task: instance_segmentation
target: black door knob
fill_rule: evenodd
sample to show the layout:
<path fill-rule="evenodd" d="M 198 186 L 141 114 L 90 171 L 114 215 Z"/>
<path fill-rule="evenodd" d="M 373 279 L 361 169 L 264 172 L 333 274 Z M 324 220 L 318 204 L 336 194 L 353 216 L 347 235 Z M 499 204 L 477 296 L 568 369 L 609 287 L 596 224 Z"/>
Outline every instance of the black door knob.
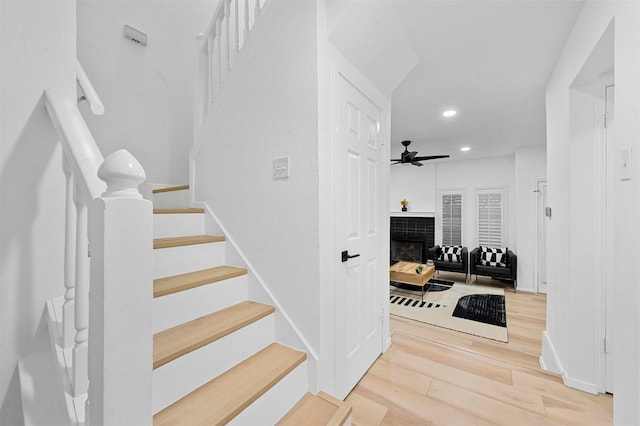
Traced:
<path fill-rule="evenodd" d="M 358 257 L 361 255 L 359 254 L 349 255 L 348 251 L 343 251 L 341 254 L 342 262 L 346 262 L 347 260 L 353 258 Z"/>

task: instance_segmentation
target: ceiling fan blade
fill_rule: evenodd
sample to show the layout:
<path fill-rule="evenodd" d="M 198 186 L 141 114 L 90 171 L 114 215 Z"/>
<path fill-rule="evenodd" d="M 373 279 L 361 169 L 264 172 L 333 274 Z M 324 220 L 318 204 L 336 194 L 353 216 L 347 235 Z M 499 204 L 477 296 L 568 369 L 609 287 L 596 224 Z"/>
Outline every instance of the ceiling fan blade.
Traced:
<path fill-rule="evenodd" d="M 412 161 L 411 164 L 415 166 L 422 166 L 423 164 L 418 161 Z"/>
<path fill-rule="evenodd" d="M 397 161 L 401 162 L 403 160 L 401 159 L 390 159 L 390 161 Z"/>
<path fill-rule="evenodd" d="M 415 161 L 423 161 L 436 159 L 443 158 L 448 158 L 451 156 L 447 155 L 437 155 L 435 156 L 426 156 L 416 157 L 412 159 Z"/>
<path fill-rule="evenodd" d="M 400 164 L 403 162 L 399 160 L 391 160 L 393 161 L 397 161 L 391 164 L 391 165 Z"/>
<path fill-rule="evenodd" d="M 410 162 L 414 160 L 417 153 L 418 152 L 414 151 L 409 153 L 408 153 L 404 156 L 403 160 L 407 162 Z"/>

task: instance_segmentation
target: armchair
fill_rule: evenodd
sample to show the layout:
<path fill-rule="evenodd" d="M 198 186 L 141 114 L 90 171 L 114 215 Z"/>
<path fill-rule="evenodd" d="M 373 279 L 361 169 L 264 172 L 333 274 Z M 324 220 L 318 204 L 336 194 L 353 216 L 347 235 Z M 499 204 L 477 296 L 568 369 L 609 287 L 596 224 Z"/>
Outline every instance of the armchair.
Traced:
<path fill-rule="evenodd" d="M 443 249 L 438 245 L 435 246 L 428 249 L 428 259 L 433 259 L 434 265 L 436 271 L 444 271 L 464 273 L 465 275 L 465 283 L 467 282 L 468 266 L 468 251 L 467 247 L 462 247 L 461 257 L 460 261 L 441 260 Z"/>
<path fill-rule="evenodd" d="M 507 249 L 506 256 L 506 266 L 497 266 L 483 265 L 481 261 L 481 247 L 475 247 L 470 254 L 470 275 L 476 275 L 487 276 L 495 279 L 512 281 L 514 286 L 514 292 L 517 288 L 517 255 L 512 251 Z"/>

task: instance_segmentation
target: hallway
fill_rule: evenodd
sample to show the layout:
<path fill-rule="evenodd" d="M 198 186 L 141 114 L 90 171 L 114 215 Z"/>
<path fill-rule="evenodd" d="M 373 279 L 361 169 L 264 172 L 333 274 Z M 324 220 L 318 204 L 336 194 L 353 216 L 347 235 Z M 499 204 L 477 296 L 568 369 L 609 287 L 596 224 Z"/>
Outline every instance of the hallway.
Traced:
<path fill-rule="evenodd" d="M 353 404 L 353 425 L 456 424 L 502 424 L 517 425 L 544 424 L 582 424 L 599 425 L 612 424 L 613 400 L 611 395 L 596 396 L 566 387 L 559 376 L 541 371 L 538 362 L 541 345 L 541 334 L 545 327 L 546 295 L 515 293 L 510 286 L 505 289 L 509 343 L 505 344 L 396 317 L 391 317 L 392 347 L 379 358 L 346 399 Z M 489 279 L 480 278 L 471 284 L 490 285 L 498 282 Z M 441 273 L 440 278 L 458 280 L 455 274 Z"/>

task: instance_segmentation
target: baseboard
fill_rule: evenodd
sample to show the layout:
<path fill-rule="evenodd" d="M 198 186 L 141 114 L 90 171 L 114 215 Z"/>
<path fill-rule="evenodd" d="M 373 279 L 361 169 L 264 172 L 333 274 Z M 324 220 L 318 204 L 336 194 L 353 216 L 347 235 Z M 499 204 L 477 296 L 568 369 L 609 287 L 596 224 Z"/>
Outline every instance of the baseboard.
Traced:
<path fill-rule="evenodd" d="M 576 389 L 589 393 L 596 395 L 598 394 L 597 386 L 593 383 L 590 383 L 575 379 L 569 377 L 565 370 L 562 374 L 563 383 L 567 386 Z"/>
<path fill-rule="evenodd" d="M 554 345 L 546 329 L 542 334 L 542 354 L 539 359 L 539 363 L 541 367 L 546 371 L 552 372 L 558 374 L 564 374 L 564 369 L 558 355 Z"/>

